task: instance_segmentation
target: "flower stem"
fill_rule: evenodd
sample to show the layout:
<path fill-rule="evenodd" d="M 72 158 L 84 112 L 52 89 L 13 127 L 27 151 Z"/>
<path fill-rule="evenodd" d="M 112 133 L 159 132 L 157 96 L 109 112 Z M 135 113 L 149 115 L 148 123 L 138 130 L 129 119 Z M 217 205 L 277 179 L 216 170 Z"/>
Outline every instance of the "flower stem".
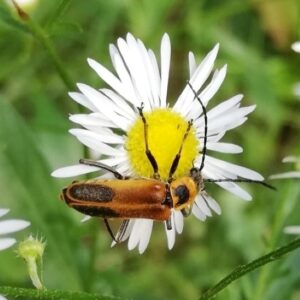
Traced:
<path fill-rule="evenodd" d="M 21 20 L 25 23 L 29 30 L 39 41 L 44 47 L 48 53 L 54 64 L 62 80 L 68 89 L 72 90 L 74 86 L 73 82 L 64 68 L 61 60 L 49 36 L 37 22 L 36 22 L 24 11 L 21 8 L 15 0 L 12 1 Z"/>
<path fill-rule="evenodd" d="M 38 275 L 36 259 L 32 257 L 31 257 L 27 259 L 27 263 L 29 272 L 29 275 L 34 286 L 38 289 L 42 289 L 43 287 L 42 283 Z"/>
<path fill-rule="evenodd" d="M 295 240 L 269 253 L 256 259 L 249 263 L 245 265 L 240 265 L 228 275 L 211 288 L 207 290 L 201 295 L 200 300 L 210 299 L 215 296 L 221 291 L 234 281 L 246 274 L 262 266 L 280 258 L 287 253 L 292 251 L 300 247 L 300 238 Z"/>
<path fill-rule="evenodd" d="M 113 300 L 117 299 L 120 300 L 120 298 L 109 296 L 104 296 L 95 294 L 91 294 L 83 292 L 78 292 L 58 290 L 40 290 L 24 288 L 13 287 L 7 286 L 0 286 L 0 294 L 2 295 L 20 299 L 25 299 L 52 300 L 62 300 L 60 299 L 69 300 Z"/>

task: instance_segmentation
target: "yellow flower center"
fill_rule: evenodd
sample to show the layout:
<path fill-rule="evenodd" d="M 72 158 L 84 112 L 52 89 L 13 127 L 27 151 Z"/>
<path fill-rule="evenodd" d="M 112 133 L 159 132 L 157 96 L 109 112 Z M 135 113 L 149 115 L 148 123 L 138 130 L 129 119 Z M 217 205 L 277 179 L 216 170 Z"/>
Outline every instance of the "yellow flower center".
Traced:
<path fill-rule="evenodd" d="M 162 180 L 167 180 L 171 166 L 183 142 L 183 145 L 180 160 L 173 177 L 176 178 L 186 175 L 193 165 L 193 162 L 199 151 L 199 142 L 196 137 L 195 130 L 192 126 L 184 142 L 183 139 L 188 127 L 188 123 L 183 117 L 169 109 L 160 109 L 160 108 L 144 114 L 148 127 L 148 141 L 149 149 L 157 162 L 159 174 Z M 138 118 L 128 132 L 125 147 L 128 152 L 129 160 L 136 175 L 143 177 L 153 177 L 154 172 L 150 162 L 145 153 L 145 140 L 144 125 L 142 119 Z"/>

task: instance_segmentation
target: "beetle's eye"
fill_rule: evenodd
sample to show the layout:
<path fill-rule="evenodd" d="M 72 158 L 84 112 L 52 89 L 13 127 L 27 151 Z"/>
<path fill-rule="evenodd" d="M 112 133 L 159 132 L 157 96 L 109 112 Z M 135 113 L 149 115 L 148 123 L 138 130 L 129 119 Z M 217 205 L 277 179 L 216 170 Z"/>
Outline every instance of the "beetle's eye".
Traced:
<path fill-rule="evenodd" d="M 176 206 L 179 206 L 186 203 L 189 199 L 189 191 L 186 185 L 179 185 L 179 186 L 175 188 L 174 194 L 178 197 L 178 203 L 177 201 Z"/>

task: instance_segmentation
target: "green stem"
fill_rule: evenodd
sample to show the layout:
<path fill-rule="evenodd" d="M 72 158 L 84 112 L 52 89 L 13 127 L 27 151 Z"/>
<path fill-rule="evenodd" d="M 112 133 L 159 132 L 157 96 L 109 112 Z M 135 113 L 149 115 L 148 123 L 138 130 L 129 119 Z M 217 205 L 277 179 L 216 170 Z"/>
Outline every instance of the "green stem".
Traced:
<path fill-rule="evenodd" d="M 49 56 L 52 60 L 57 70 L 57 71 L 68 90 L 73 90 L 74 88 L 74 84 L 72 80 L 66 71 L 60 58 L 49 36 L 48 35 L 38 23 L 34 22 L 32 18 L 28 17 L 30 18 L 27 18 L 26 23 L 29 29 L 32 33 L 39 41 L 44 47 L 46 50 Z"/>
<path fill-rule="evenodd" d="M 295 240 L 255 260 L 245 265 L 240 265 L 228 275 L 211 288 L 204 292 L 200 298 L 202 300 L 210 299 L 215 296 L 221 291 L 234 281 L 246 274 L 262 266 L 280 258 L 287 253 L 292 251 L 300 247 L 300 238 Z"/>
<path fill-rule="evenodd" d="M 109 296 L 104 296 L 95 294 L 91 294 L 82 292 L 75 292 L 59 290 L 38 290 L 34 289 L 22 288 L 6 286 L 0 286 L 0 294 L 6 296 L 17 298 L 31 299 L 46 300 L 74 300 L 115 300 L 120 298 Z"/>

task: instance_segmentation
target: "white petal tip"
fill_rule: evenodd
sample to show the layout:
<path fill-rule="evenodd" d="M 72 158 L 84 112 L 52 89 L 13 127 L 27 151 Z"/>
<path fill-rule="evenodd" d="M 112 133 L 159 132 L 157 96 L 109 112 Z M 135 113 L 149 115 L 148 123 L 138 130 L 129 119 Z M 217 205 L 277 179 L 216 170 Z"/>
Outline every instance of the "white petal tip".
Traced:
<path fill-rule="evenodd" d="M 85 215 L 81 220 L 80 222 L 83 223 L 91 219 L 92 217 L 88 215 Z"/>
<path fill-rule="evenodd" d="M 87 61 L 90 66 L 96 62 L 95 60 L 91 58 L 87 58 Z"/>
<path fill-rule="evenodd" d="M 213 51 L 217 53 L 215 54 L 217 54 L 220 48 L 220 43 L 218 43 L 214 46 Z"/>

